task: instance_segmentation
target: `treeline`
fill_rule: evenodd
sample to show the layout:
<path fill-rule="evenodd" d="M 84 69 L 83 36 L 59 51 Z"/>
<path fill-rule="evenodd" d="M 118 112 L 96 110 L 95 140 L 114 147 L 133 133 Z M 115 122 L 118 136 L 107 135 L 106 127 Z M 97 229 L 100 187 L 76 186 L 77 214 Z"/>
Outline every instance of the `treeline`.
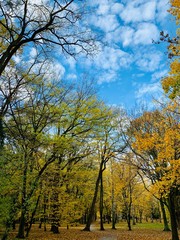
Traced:
<path fill-rule="evenodd" d="M 51 224 L 51 229 L 54 233 L 58 233 L 60 224 L 85 223 L 85 230 L 89 231 L 92 222 L 97 216 L 100 220 L 100 230 L 104 229 L 104 221 L 112 222 L 112 228 L 115 229 L 118 220 L 125 219 L 130 231 L 132 222 L 141 221 L 145 218 L 156 219 L 161 215 L 164 221 L 164 230 L 172 229 L 172 240 L 178 240 L 179 212 L 179 173 L 180 169 L 179 160 L 180 129 L 179 114 L 179 38 L 171 39 L 162 33 L 163 40 L 170 43 L 169 50 L 173 59 L 169 76 L 163 80 L 162 85 L 171 100 L 154 111 L 135 111 L 139 114 L 128 114 L 120 108 L 111 108 L 98 99 L 92 83 L 85 79 L 81 79 L 76 83 L 61 80 L 60 72 L 56 73 L 51 53 L 61 49 L 62 54 L 76 56 L 81 53 L 92 54 L 97 48 L 93 34 L 87 31 L 82 20 L 84 6 L 77 7 L 74 1 L 52 1 L 41 4 L 28 1 L 17 1 L 4 1 L 0 3 L 0 97 L 0 227 L 4 230 L 2 239 L 7 239 L 9 231 L 18 224 L 18 238 L 23 238 L 28 236 L 34 222 L 38 222 L 46 231 L 46 223 Z M 178 6 L 175 0 L 170 11 L 179 18 L 177 12 Z M 171 228 L 168 224 L 167 212 L 171 222 Z"/>

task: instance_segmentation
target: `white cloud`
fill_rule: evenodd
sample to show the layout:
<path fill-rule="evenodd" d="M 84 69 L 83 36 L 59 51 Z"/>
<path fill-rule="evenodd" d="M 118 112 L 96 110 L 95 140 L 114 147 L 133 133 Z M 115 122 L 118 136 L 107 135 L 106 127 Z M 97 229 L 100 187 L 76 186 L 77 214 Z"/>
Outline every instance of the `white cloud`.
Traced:
<path fill-rule="evenodd" d="M 134 40 L 134 44 L 141 44 L 145 45 L 153 43 L 152 42 L 152 40 L 157 40 L 159 36 L 159 31 L 156 25 L 155 25 L 151 23 L 140 23 L 138 26 L 136 33 L 135 31 Z"/>
<path fill-rule="evenodd" d="M 114 15 L 108 14 L 110 15 L 107 15 L 95 16 L 91 18 L 91 22 L 92 24 L 105 32 L 110 32 L 116 29 L 119 25 L 119 23 L 116 16 Z"/>
<path fill-rule="evenodd" d="M 15 62 L 15 63 L 19 64 L 21 61 L 21 57 L 19 55 L 15 55 L 14 54 L 13 59 Z"/>
<path fill-rule="evenodd" d="M 135 27 L 137 28 L 133 28 L 129 26 L 124 26 L 119 29 L 121 29 L 119 33 L 119 40 L 121 40 L 124 47 L 131 45 L 131 46 L 136 45 L 147 45 L 152 44 L 152 40 L 157 40 L 159 36 L 159 31 L 155 24 L 150 23 L 142 22 L 144 23 L 140 23 Z"/>
<path fill-rule="evenodd" d="M 169 13 L 166 11 L 168 10 L 170 6 L 169 4 L 169 0 L 158 0 L 157 3 L 157 10 L 156 17 L 159 22 L 165 21 L 165 20 L 167 17 Z"/>
<path fill-rule="evenodd" d="M 77 78 L 77 75 L 73 73 L 67 75 L 67 79 L 74 80 L 78 79 Z"/>
<path fill-rule="evenodd" d="M 110 5 L 108 4 L 102 3 L 104 4 L 100 4 L 97 10 L 97 14 L 101 14 L 104 15 L 108 13 L 109 11 Z"/>
<path fill-rule="evenodd" d="M 135 30 L 133 28 L 126 26 L 127 27 L 122 27 L 120 33 L 121 35 L 118 37 L 121 39 L 123 46 L 127 46 L 133 44 L 134 44 L 134 40 L 133 37 L 134 39 L 134 34 Z"/>
<path fill-rule="evenodd" d="M 134 78 L 135 79 L 144 77 L 146 75 L 143 73 L 137 73 L 139 74 L 136 73 L 134 74 L 132 74 L 132 78 Z M 134 84 L 135 85 L 136 85 L 135 81 Z"/>
<path fill-rule="evenodd" d="M 112 47 L 106 47 L 108 46 L 104 47 L 102 52 L 95 58 L 95 62 L 96 66 L 102 69 L 107 69 L 105 70 L 112 69 L 115 71 L 121 70 L 120 69 L 120 67 L 125 67 L 130 66 L 128 65 L 132 62 L 132 58 L 131 55 L 119 49 L 116 49 Z"/>
<path fill-rule="evenodd" d="M 156 83 L 147 84 L 145 83 L 138 87 L 140 88 L 136 91 L 136 98 L 139 99 L 146 97 L 146 98 L 159 95 L 163 92 L 162 91 L 161 84 L 158 82 L 154 82 Z"/>
<path fill-rule="evenodd" d="M 168 69 L 164 69 L 166 70 L 158 71 L 152 74 L 152 78 L 151 79 L 153 82 L 158 80 L 162 80 L 160 79 L 162 78 L 168 74 Z"/>
<path fill-rule="evenodd" d="M 120 14 L 121 19 L 127 23 L 132 22 L 150 21 L 154 20 L 156 7 L 156 2 L 154 1 L 150 1 L 146 3 L 140 4 L 141 5 L 137 4 L 142 2 L 140 1 L 130 1 L 125 7 L 123 11 Z"/>
<path fill-rule="evenodd" d="M 113 4 L 111 8 L 111 12 L 114 14 L 120 14 L 122 11 L 124 7 L 123 4 L 119 3 L 114 3 L 116 4 Z"/>
<path fill-rule="evenodd" d="M 30 56 L 30 58 L 35 58 L 36 57 L 38 52 L 37 52 L 36 48 L 32 47 L 29 54 Z"/>
<path fill-rule="evenodd" d="M 101 74 L 98 78 L 98 79 L 97 83 L 99 84 L 106 83 L 104 82 L 109 83 L 116 81 L 117 77 L 117 73 L 114 71 L 108 70 L 110 71 L 107 71 Z"/>
<path fill-rule="evenodd" d="M 68 70 L 74 70 L 76 67 L 77 62 L 76 61 L 74 58 L 70 57 L 64 59 L 68 64 L 68 68 L 71 68 Z"/>
<path fill-rule="evenodd" d="M 162 53 L 157 51 L 154 51 L 150 49 L 146 49 L 148 50 L 144 50 L 144 54 L 143 52 L 141 53 L 142 50 L 139 50 L 139 52 L 136 57 L 136 64 L 139 68 L 140 70 L 148 72 L 152 72 L 155 71 L 160 68 L 160 66 L 162 58 Z"/>
<path fill-rule="evenodd" d="M 116 81 L 119 74 L 119 72 L 122 68 L 126 68 L 130 66 L 133 60 L 131 55 L 119 49 L 118 49 L 111 47 L 105 46 L 107 47 L 104 47 L 102 52 L 100 52 L 98 56 L 96 56 L 92 62 L 88 61 L 88 66 L 89 68 L 91 63 L 91 68 L 95 68 L 98 73 L 98 83 L 100 84 L 104 82 L 109 82 Z"/>

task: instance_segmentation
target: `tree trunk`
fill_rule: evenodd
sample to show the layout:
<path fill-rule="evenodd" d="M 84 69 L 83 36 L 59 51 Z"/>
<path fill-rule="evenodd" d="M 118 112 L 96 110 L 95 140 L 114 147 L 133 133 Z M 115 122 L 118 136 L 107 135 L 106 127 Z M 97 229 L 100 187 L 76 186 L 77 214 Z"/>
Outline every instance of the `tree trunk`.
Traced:
<path fill-rule="evenodd" d="M 131 225 L 131 214 L 132 200 L 132 192 L 131 183 L 129 183 L 129 204 L 126 205 L 128 205 L 127 218 L 128 228 L 130 232 L 132 230 Z"/>
<path fill-rule="evenodd" d="M 51 230 L 54 234 L 58 234 L 59 232 L 59 222 L 60 218 L 59 207 L 59 187 L 60 175 L 59 170 L 60 172 L 60 166 L 58 162 L 55 166 L 55 170 L 52 182 L 53 192 L 51 199 L 52 204 L 51 209 L 51 213 L 52 213 L 51 217 L 52 219 Z"/>
<path fill-rule="evenodd" d="M 160 201 L 160 205 L 163 219 L 164 224 L 164 228 L 163 231 L 170 231 L 170 228 L 169 227 L 167 218 L 165 210 L 165 206 L 162 199 L 158 200 Z"/>
<path fill-rule="evenodd" d="M 169 202 L 169 207 L 171 222 L 172 239 L 173 240 L 179 240 L 178 231 L 177 225 L 176 214 L 174 200 L 174 192 L 172 189 L 169 195 L 168 204 Z"/>
<path fill-rule="evenodd" d="M 100 230 L 105 230 L 103 224 L 103 171 L 101 171 L 100 178 Z"/>
<path fill-rule="evenodd" d="M 128 230 L 131 231 L 132 230 L 131 225 L 131 206 L 129 205 L 127 216 L 127 218 Z"/>
<path fill-rule="evenodd" d="M 27 156 L 25 152 L 24 155 L 24 163 L 23 180 L 22 197 L 21 214 L 19 228 L 17 236 L 17 238 L 25 238 L 25 226 L 26 222 L 27 206 L 27 191 L 26 187 L 27 183 L 27 167 L 28 169 Z"/>
<path fill-rule="evenodd" d="M 4 136 L 3 123 L 3 117 L 1 113 L 0 114 L 0 150 L 1 152 L 3 147 L 4 141 Z"/>
<path fill-rule="evenodd" d="M 180 194 L 178 193 L 175 197 L 175 206 L 176 214 L 177 226 L 180 231 Z"/>
<path fill-rule="evenodd" d="M 55 223 L 52 223 L 51 227 L 51 231 L 55 234 L 59 234 L 59 224 L 54 222 Z"/>
<path fill-rule="evenodd" d="M 34 217 L 39 203 L 40 197 L 42 195 L 39 195 L 37 201 L 36 200 L 36 205 L 32 213 L 29 225 L 27 228 L 26 237 L 28 237 L 30 231 L 32 226 Z"/>
<path fill-rule="evenodd" d="M 25 209 L 22 209 L 20 220 L 19 228 L 18 231 L 17 238 L 23 239 L 24 237 L 25 239 L 25 225 L 26 221 L 25 217 L 26 211 Z"/>
<path fill-rule="evenodd" d="M 101 161 L 100 167 L 97 180 L 96 181 L 95 189 L 93 199 L 91 205 L 90 210 L 87 217 L 87 222 L 85 228 L 84 227 L 83 231 L 90 231 L 90 225 L 91 225 L 94 213 L 94 210 L 97 197 L 99 185 L 101 177 L 101 173 L 103 165 L 103 161 Z"/>
<path fill-rule="evenodd" d="M 139 222 L 142 223 L 143 210 L 139 210 Z"/>
<path fill-rule="evenodd" d="M 112 160 L 111 163 L 111 171 L 112 185 L 112 190 L 111 195 L 112 193 L 111 200 L 112 208 L 111 206 L 112 220 L 112 229 L 115 230 L 116 230 L 115 223 L 116 225 L 116 215 L 115 208 L 114 193 L 114 182 L 113 175 L 113 171 Z"/>

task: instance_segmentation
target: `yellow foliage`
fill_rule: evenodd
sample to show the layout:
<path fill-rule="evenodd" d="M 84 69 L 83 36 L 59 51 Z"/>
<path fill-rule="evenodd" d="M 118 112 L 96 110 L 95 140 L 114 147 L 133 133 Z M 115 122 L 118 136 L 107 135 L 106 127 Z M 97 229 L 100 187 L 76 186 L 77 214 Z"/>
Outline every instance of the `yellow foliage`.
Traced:
<path fill-rule="evenodd" d="M 161 196 L 162 194 L 165 196 L 169 193 L 170 189 L 178 184 L 177 180 L 180 173 L 180 158 L 179 160 L 180 152 L 180 129 L 179 124 L 177 119 L 166 113 L 167 109 L 166 108 L 165 114 L 163 111 L 158 113 L 157 111 L 145 113 L 140 117 L 133 122 L 132 125 L 131 133 L 133 133 L 133 137 L 134 141 L 132 145 L 135 150 L 139 155 L 144 156 L 143 162 L 143 166 L 149 167 L 148 170 L 152 176 L 155 174 L 156 178 L 153 178 L 154 184 L 153 189 L 153 193 Z M 170 106 L 170 110 L 178 107 L 174 105 Z M 141 164 L 140 160 L 138 164 Z"/>
<path fill-rule="evenodd" d="M 170 43 L 168 47 L 168 51 L 171 53 L 169 54 L 176 57 L 176 59 L 171 63 L 170 68 L 169 76 L 166 77 L 162 79 L 162 86 L 165 92 L 166 93 L 167 93 L 169 98 L 171 99 L 175 99 L 176 97 L 180 96 L 180 62 L 179 58 L 180 54 L 180 28 L 177 28 L 176 35 L 177 33 L 177 37 L 173 38 L 169 41 Z M 179 25 L 180 23 L 180 1 L 178 0 L 172 0 L 170 1 L 171 7 L 169 10 L 169 11 L 176 19 L 176 25 Z"/>
<path fill-rule="evenodd" d="M 179 24 L 180 18 L 180 1 L 178 0 L 172 0 L 170 1 L 171 7 L 169 11 L 170 13 L 176 17 L 177 24 Z"/>
<path fill-rule="evenodd" d="M 169 76 L 164 78 L 162 81 L 162 86 L 165 92 L 169 94 L 169 98 L 173 99 L 177 96 L 180 96 L 180 61 L 177 59 L 171 63 L 170 68 Z"/>

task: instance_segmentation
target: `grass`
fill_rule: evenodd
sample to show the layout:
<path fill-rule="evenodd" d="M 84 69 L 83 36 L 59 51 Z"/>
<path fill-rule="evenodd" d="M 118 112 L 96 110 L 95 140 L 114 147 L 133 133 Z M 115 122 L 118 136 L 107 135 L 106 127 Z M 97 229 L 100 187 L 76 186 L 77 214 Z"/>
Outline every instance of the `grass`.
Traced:
<path fill-rule="evenodd" d="M 146 222 L 148 223 L 135 224 L 137 225 L 132 226 L 132 228 L 137 229 L 150 229 L 153 230 L 151 229 L 157 230 L 155 229 L 163 230 L 164 227 L 162 223 L 156 222 L 152 223 Z"/>

